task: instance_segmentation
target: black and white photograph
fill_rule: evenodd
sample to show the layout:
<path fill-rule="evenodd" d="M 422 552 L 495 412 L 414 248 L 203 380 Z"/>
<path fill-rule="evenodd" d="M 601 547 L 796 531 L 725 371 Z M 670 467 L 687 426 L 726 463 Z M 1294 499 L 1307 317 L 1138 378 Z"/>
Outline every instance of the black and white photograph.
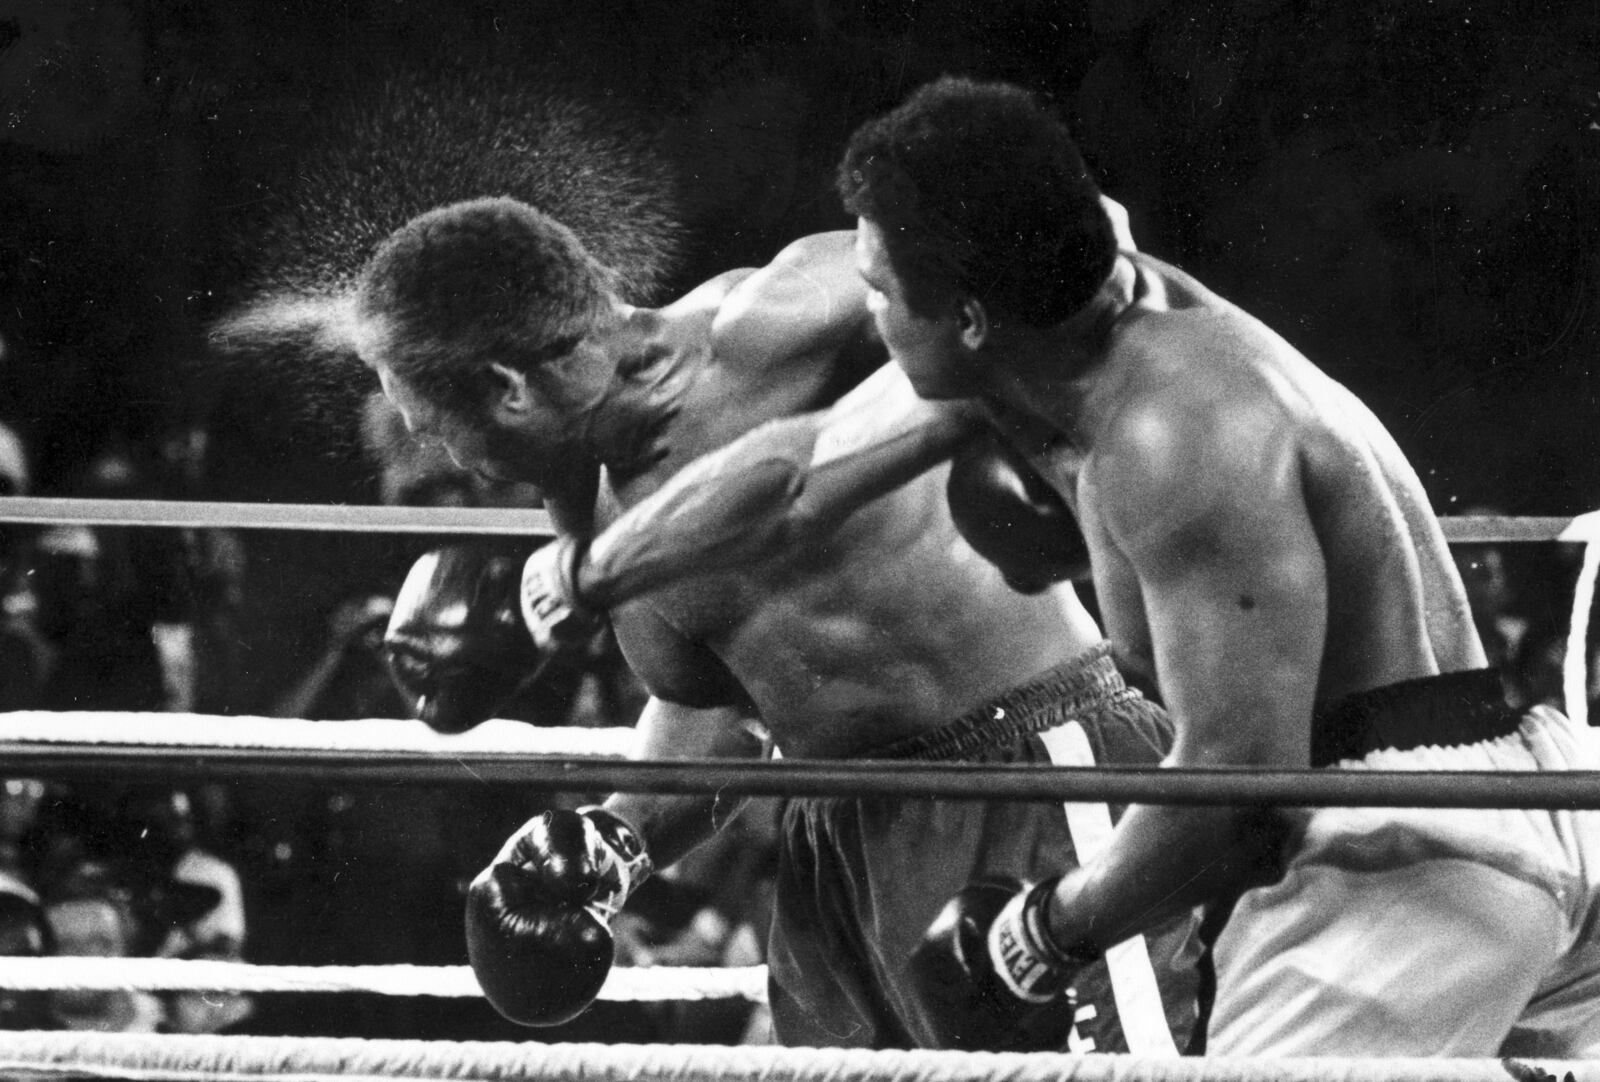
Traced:
<path fill-rule="evenodd" d="M 1600 8 L 1591 0 L 767 0 L 0 0 L 0 1077 L 43 1080 L 417 1079 L 634 1082 L 862 1079 L 1582 1082 L 1600 1069 L 1600 295 Z"/>

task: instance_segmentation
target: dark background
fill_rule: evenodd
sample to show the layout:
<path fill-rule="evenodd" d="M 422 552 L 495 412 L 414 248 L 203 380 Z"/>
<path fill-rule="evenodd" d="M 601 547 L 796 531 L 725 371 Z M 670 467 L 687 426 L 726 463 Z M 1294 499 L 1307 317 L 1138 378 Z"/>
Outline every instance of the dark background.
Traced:
<path fill-rule="evenodd" d="M 850 130 L 941 72 L 1011 78 L 1053 98 L 1109 191 L 1129 208 L 1137 240 L 1256 314 L 1369 401 L 1413 459 L 1441 515 L 1486 506 L 1521 515 L 1573 514 L 1600 507 L 1593 365 L 1600 347 L 1600 8 L 1591 0 L 1362 4 L 1339 0 L 1095 0 L 1085 3 L 563 0 L 495 4 L 479 0 L 0 0 L 0 419 L 27 439 L 39 495 L 84 494 L 83 468 L 111 448 L 148 465 L 146 494 L 236 500 L 376 502 L 379 461 L 358 436 L 361 400 L 374 389 L 357 365 L 293 337 L 268 349 L 218 352 L 205 332 L 241 303 L 334 295 L 384 234 L 429 204 L 509 190 L 548 204 L 627 270 L 634 300 L 663 301 L 721 269 L 763 262 L 797 234 L 849 225 L 831 191 L 832 168 Z M 234 794 L 251 839 L 232 848 L 251 886 L 258 961 L 459 961 L 458 904 L 449 890 L 421 890 L 409 869 L 431 862 L 446 885 L 488 857 L 451 834 L 466 799 L 481 838 L 498 838 L 519 819 L 515 794 L 368 793 L 353 799 L 313 782 L 302 789 Z M 391 595 L 419 543 L 411 539 L 250 534 L 236 671 L 209 711 L 257 714 L 316 656 L 333 603 L 368 589 Z M 260 1005 L 261 1031 L 502 1034 L 482 1004 L 332 1007 L 303 999 Z M 209 438 L 200 469 L 180 453 L 197 431 Z M 617 1009 L 600 1007 L 580 1032 L 607 1033 Z M 587 103 L 577 122 L 558 103 Z"/>
<path fill-rule="evenodd" d="M 108 438 L 148 441 L 197 414 L 263 428 L 227 466 L 229 498 L 348 498 L 360 491 L 360 472 L 328 469 L 351 450 L 336 426 L 293 431 L 296 391 L 255 375 L 221 380 L 201 362 L 204 323 L 249 286 L 262 236 L 258 219 L 296 198 L 295 167 L 331 138 L 329 116 L 394 73 L 499 71 L 537 83 L 568 81 L 652 126 L 687 233 L 662 296 L 725 267 L 764 260 L 788 237 L 845 223 L 829 188 L 831 167 L 849 130 L 941 71 L 1011 78 L 1053 96 L 1072 123 L 1108 191 L 1128 205 L 1142 247 L 1173 260 L 1255 313 L 1372 402 L 1419 465 L 1440 511 L 1486 501 L 1521 514 L 1582 512 L 1600 503 L 1593 430 L 1600 149 L 1600 16 L 1592 3 L 1452 0 L 1408 6 L 1274 0 L 1104 0 L 1087 3 L 875 2 L 546 2 L 9 0 L 0 3 L 0 252 L 1 418 L 26 430 L 43 490 L 62 484 Z M 372 177 L 350 177 L 336 196 L 357 219 Z"/>

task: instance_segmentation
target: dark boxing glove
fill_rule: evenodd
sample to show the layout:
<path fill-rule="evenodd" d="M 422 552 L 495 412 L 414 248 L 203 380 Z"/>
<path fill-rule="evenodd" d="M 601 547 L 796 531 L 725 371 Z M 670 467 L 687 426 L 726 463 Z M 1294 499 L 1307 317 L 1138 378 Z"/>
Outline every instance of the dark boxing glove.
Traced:
<path fill-rule="evenodd" d="M 418 714 L 432 729 L 448 733 L 462 732 L 486 720 L 536 673 L 543 657 L 522 622 L 518 599 L 522 556 L 481 546 L 460 544 L 429 551 L 416 561 L 398 594 L 384 640 L 384 652 L 398 686 L 413 699 Z"/>
<path fill-rule="evenodd" d="M 971 883 L 951 900 L 930 927 L 911 959 L 911 972 L 920 996 L 936 1017 L 943 1047 L 974 1051 L 1038 1051 L 1066 1049 L 1074 1021 L 1075 997 L 1070 986 L 1080 968 L 1098 959 L 1099 955 L 1067 953 L 1050 940 L 1044 924 L 1043 902 L 1056 885 L 1054 878 L 1032 886 L 1006 876 Z"/>
<path fill-rule="evenodd" d="M 946 489 L 951 515 L 963 537 L 975 551 L 998 567 L 1009 586 L 1022 593 L 1038 593 L 1054 583 L 1084 575 L 1089 567 L 1088 548 L 1075 518 L 1065 501 L 1005 439 L 992 431 L 962 450 L 953 460 Z"/>
<path fill-rule="evenodd" d="M 466 935 L 469 959 L 481 988 L 495 1009 L 511 1021 L 530 1026 L 556 1025 L 571 1020 L 588 1007 L 600 990 L 613 963 L 613 938 L 608 924 L 632 891 L 649 875 L 652 865 L 641 838 L 625 821 L 600 807 L 552 811 L 534 817 L 508 840 L 492 863 L 469 886 L 466 910 Z"/>

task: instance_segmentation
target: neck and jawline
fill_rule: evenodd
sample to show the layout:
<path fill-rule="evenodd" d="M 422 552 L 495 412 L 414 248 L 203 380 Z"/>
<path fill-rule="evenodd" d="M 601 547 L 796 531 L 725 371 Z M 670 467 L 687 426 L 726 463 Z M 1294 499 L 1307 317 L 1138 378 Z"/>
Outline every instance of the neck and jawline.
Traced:
<path fill-rule="evenodd" d="M 1143 291 L 1135 264 L 1124 254 L 1119 254 L 1106 279 L 1089 303 L 1059 323 L 1044 328 L 996 315 L 970 294 L 959 298 L 958 332 L 975 382 L 974 394 L 1002 414 L 1018 417 L 1048 430 L 1052 439 L 1063 439 L 1082 450 L 1090 446 L 1106 412 L 1099 405 L 1115 397 L 1106 393 L 1120 377 L 1108 347 L 1126 318 L 1135 312 Z"/>

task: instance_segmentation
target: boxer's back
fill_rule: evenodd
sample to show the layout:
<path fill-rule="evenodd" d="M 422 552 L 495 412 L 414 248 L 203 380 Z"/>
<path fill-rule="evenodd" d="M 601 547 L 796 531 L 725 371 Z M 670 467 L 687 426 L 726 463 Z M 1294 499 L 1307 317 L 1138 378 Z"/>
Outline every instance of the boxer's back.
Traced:
<path fill-rule="evenodd" d="M 1108 431 L 1129 431 L 1137 416 L 1196 432 L 1189 454 L 1218 456 L 1218 474 L 1251 475 L 1261 486 L 1282 485 L 1285 494 L 1247 488 L 1209 496 L 1245 510 L 1250 503 L 1287 495 L 1286 504 L 1303 507 L 1326 574 L 1327 628 L 1317 692 L 1319 702 L 1405 679 L 1484 665 L 1462 587 L 1422 485 L 1393 438 L 1366 406 L 1266 327 L 1173 268 L 1140 256 L 1144 311 L 1128 321 L 1115 350 L 1133 376 L 1119 422 Z M 1100 529 L 1091 529 L 1097 562 L 1096 577 L 1112 638 L 1129 638 L 1148 656 L 1149 636 L 1132 571 Z M 1104 511 L 1091 497 L 1085 517 L 1098 520 Z M 1223 461 L 1253 459 L 1245 469 L 1229 471 Z M 1091 461 L 1118 443 L 1115 435 L 1091 455 Z"/>

